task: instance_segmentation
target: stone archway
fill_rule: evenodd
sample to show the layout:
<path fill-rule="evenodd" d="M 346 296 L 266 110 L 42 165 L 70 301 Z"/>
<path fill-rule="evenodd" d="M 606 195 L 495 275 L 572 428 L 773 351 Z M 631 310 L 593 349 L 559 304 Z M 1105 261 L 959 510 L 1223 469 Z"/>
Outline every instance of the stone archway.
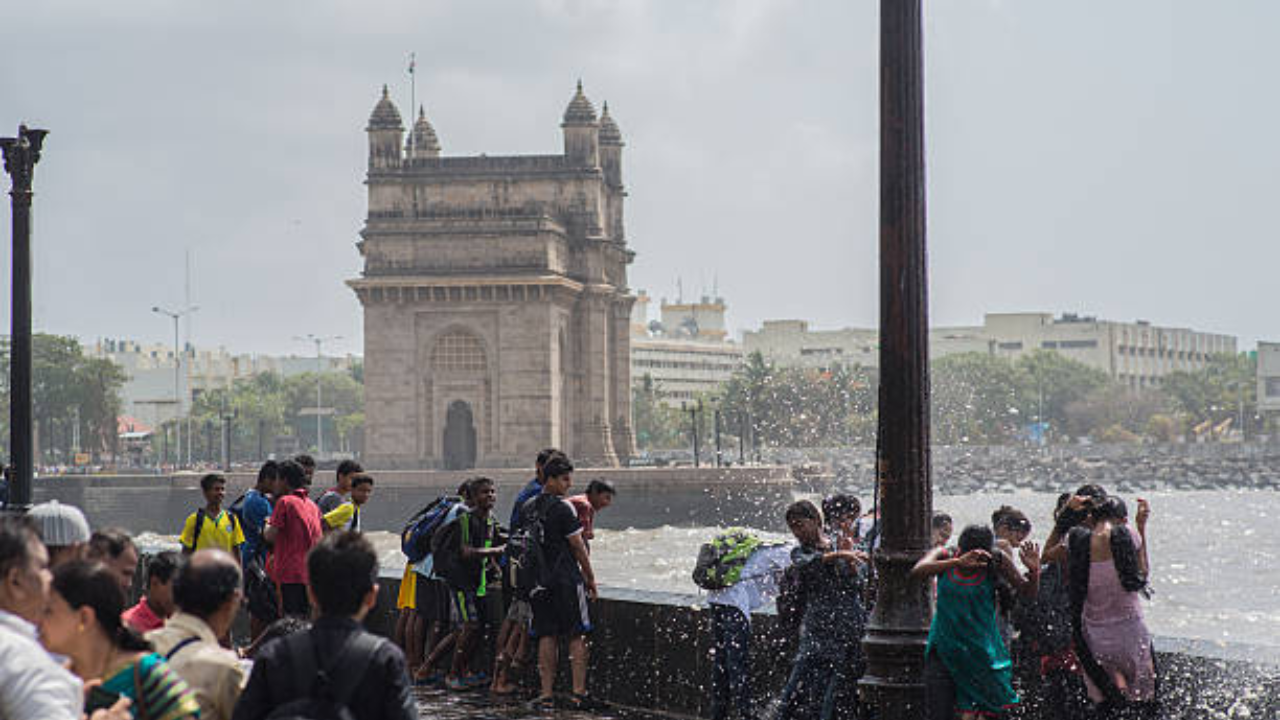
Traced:
<path fill-rule="evenodd" d="M 462 400 L 455 400 L 448 406 L 443 434 L 443 462 L 445 470 L 467 470 L 475 467 L 477 454 L 476 439 L 476 430 L 471 406 Z"/>

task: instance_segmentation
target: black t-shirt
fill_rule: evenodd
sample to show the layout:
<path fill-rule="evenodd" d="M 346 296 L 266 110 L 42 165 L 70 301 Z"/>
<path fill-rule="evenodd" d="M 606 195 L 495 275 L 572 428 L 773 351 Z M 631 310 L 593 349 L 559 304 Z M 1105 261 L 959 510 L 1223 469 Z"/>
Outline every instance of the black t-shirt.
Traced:
<path fill-rule="evenodd" d="M 436 571 L 455 589 L 473 591 L 479 589 L 483 571 L 486 588 L 495 586 L 500 576 L 495 564 L 479 556 L 466 559 L 462 558 L 462 544 L 477 548 L 500 546 L 506 541 L 500 527 L 491 514 L 483 519 L 477 514 L 470 512 L 461 512 L 452 523 L 437 531 L 437 536 L 441 538 L 439 550 L 433 549 Z"/>
<path fill-rule="evenodd" d="M 543 492 L 527 502 L 521 512 L 522 523 L 532 522 L 535 517 L 541 518 L 543 528 L 542 553 L 548 572 L 548 581 L 554 584 L 578 584 L 582 582 L 581 572 L 570 550 L 569 538 L 581 532 L 583 528 L 571 504 L 564 498 Z"/>

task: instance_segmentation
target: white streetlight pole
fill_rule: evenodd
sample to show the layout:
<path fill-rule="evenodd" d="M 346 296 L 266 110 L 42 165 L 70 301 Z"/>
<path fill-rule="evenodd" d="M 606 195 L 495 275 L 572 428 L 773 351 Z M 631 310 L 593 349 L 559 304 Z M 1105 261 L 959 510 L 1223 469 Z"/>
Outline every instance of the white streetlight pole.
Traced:
<path fill-rule="evenodd" d="M 322 405 L 322 378 L 323 368 L 322 343 L 330 341 L 341 340 L 343 336 L 318 336 L 314 334 L 309 334 L 305 336 L 295 336 L 295 341 L 315 343 L 316 353 L 316 369 L 317 373 L 316 384 L 316 406 L 317 452 L 317 461 L 323 456 L 323 430 L 321 409 Z"/>
<path fill-rule="evenodd" d="M 180 378 L 182 366 L 182 357 L 179 347 L 179 323 L 182 318 L 196 312 L 200 307 L 188 305 L 185 309 L 173 311 L 157 306 L 152 306 L 152 312 L 166 316 L 173 320 L 174 328 L 174 360 L 175 364 L 174 379 L 175 420 L 180 419 L 183 413 L 183 405 L 180 386 Z M 177 460 L 176 465 L 180 465 L 182 449 L 181 438 L 181 423 L 176 421 L 175 426 L 176 435 L 175 452 Z M 188 437 L 188 461 L 190 457 L 190 437 Z M 188 436 L 190 436 L 190 430 L 188 426 Z"/>

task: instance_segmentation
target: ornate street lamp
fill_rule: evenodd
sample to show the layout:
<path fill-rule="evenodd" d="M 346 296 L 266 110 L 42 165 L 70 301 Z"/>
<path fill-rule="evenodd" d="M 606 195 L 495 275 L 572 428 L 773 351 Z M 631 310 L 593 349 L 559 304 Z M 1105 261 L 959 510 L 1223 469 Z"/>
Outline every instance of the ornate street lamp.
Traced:
<path fill-rule="evenodd" d="M 0 149 L 3 153 L 5 172 L 11 176 L 12 232 L 12 301 L 10 367 L 10 449 L 12 467 L 7 508 L 15 512 L 25 512 L 32 500 L 33 455 L 32 380 L 32 336 L 30 215 L 34 167 L 40 159 L 43 141 L 48 131 L 20 125 L 17 138 L 0 138 Z"/>
<path fill-rule="evenodd" d="M 877 463 L 881 547 L 873 554 L 878 580 L 877 601 L 864 642 L 868 668 L 861 682 L 862 694 L 878 708 L 880 720 L 904 720 L 924 717 L 923 660 L 931 612 L 927 585 L 908 579 L 912 566 L 929 549 L 931 506 L 927 297 L 925 250 L 926 223 L 923 130 L 923 76 L 921 0 L 880 0 L 880 71 L 880 289 L 881 293 L 879 410 L 877 436 Z"/>

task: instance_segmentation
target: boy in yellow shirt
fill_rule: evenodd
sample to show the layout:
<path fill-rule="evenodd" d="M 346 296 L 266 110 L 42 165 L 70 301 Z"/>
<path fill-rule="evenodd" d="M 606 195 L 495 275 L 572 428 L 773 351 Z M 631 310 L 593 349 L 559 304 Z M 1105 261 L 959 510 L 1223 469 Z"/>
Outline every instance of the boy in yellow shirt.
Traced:
<path fill-rule="evenodd" d="M 350 500 L 344 502 L 329 512 L 323 515 L 325 532 L 337 530 L 345 530 L 362 531 L 360 512 L 372 495 L 374 479 L 370 476 L 362 473 L 356 475 L 351 481 L 351 487 Z"/>
<path fill-rule="evenodd" d="M 186 518 L 180 540 L 184 554 L 190 554 L 200 549 L 216 548 L 224 550 L 240 561 L 239 546 L 246 541 L 238 519 L 234 514 L 222 509 L 226 491 L 226 478 L 219 474 L 211 473 L 201 478 L 200 485 L 207 504 Z"/>

